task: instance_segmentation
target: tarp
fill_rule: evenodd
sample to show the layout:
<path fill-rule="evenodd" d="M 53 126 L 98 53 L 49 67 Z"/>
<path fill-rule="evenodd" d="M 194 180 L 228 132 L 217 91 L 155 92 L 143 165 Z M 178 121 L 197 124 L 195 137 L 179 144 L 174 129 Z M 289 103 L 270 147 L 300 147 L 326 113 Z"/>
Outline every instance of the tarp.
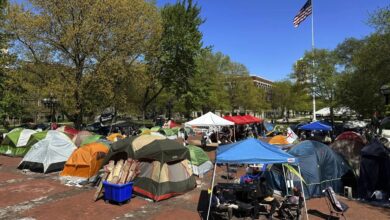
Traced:
<path fill-rule="evenodd" d="M 358 183 L 358 193 L 360 198 L 366 199 L 370 199 L 374 191 L 379 190 L 383 191 L 385 194 L 390 195 L 390 152 L 378 139 L 373 139 L 370 144 L 366 145 L 361 151 L 361 155 L 360 172 Z"/>
<path fill-rule="evenodd" d="M 297 161 L 295 157 L 285 152 L 277 147 L 272 145 L 253 138 L 250 138 L 245 140 L 230 144 L 221 146 L 217 150 L 216 163 L 242 164 L 263 164 L 286 163 L 296 163 Z"/>
<path fill-rule="evenodd" d="M 47 133 L 44 139 L 34 144 L 24 157 L 18 167 L 20 169 L 29 169 L 33 171 L 48 173 L 47 172 L 62 170 L 65 163 L 72 153 L 76 148 L 74 144 L 67 135 L 58 131 L 51 130 L 47 132 Z"/>
<path fill-rule="evenodd" d="M 234 125 L 234 123 L 214 114 L 215 113 L 209 112 L 200 117 L 186 123 L 184 124 L 187 126 L 227 126 Z"/>
<path fill-rule="evenodd" d="M 236 116 L 224 116 L 223 118 L 232 122 L 239 125 L 246 124 L 258 123 L 262 122 L 262 120 L 256 117 L 250 115 L 246 115 L 242 116 L 238 115 Z"/>
<path fill-rule="evenodd" d="M 60 174 L 60 176 L 75 176 L 80 177 L 89 178 L 97 174 L 98 170 L 99 170 L 104 159 L 109 150 L 109 148 L 105 143 L 101 142 L 95 142 L 93 143 L 87 144 L 81 147 L 74 151 L 65 164 L 64 170 Z"/>
<path fill-rule="evenodd" d="M 306 197 L 319 197 L 323 195 L 322 190 L 329 186 L 331 186 L 336 192 L 341 193 L 343 192 L 343 186 L 342 177 L 352 170 L 348 164 L 341 156 L 336 153 L 328 146 L 319 142 L 313 141 L 303 141 L 288 151 L 288 153 L 298 158 L 299 160 L 299 165 L 301 169 L 301 173 L 306 183 L 304 187 Z"/>
<path fill-rule="evenodd" d="M 304 125 L 298 128 L 298 129 L 303 130 L 316 130 L 327 131 L 331 131 L 332 129 L 332 127 L 324 124 L 318 121 L 305 125 Z"/>
<path fill-rule="evenodd" d="M 5 137 L 0 146 L 0 153 L 10 156 L 24 156 L 30 148 L 26 146 L 27 144 L 29 139 L 36 131 L 30 129 L 16 128 L 11 131 L 5 135 Z"/>

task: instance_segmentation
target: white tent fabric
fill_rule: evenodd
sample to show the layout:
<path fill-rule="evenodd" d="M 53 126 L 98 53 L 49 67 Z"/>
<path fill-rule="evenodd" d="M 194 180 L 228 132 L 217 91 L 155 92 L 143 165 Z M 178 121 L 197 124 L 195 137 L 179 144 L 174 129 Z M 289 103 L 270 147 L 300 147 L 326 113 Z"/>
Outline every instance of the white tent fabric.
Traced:
<path fill-rule="evenodd" d="M 206 173 L 210 170 L 213 169 L 214 166 L 212 162 L 211 161 L 207 161 L 202 164 L 198 166 L 190 164 L 191 169 L 192 168 L 194 175 L 198 175 L 196 176 L 202 175 Z"/>
<path fill-rule="evenodd" d="M 63 133 L 58 131 L 50 130 L 47 134 L 45 138 L 32 146 L 23 159 L 20 164 L 24 162 L 30 162 L 43 164 L 44 172 L 45 173 L 51 164 L 63 162 L 65 163 L 72 153 L 77 148 L 70 138 Z"/>
<path fill-rule="evenodd" d="M 354 111 L 350 109 L 347 107 L 341 107 L 339 108 L 334 108 L 334 114 L 335 116 L 348 115 L 354 114 Z M 316 110 L 316 115 L 325 116 L 330 116 L 330 107 L 326 107 L 326 108 L 321 109 L 317 111 Z"/>
<path fill-rule="evenodd" d="M 36 131 L 29 129 L 23 129 L 19 137 L 16 147 L 22 147 L 26 145 L 27 145 L 29 139 L 32 134 L 36 133 Z"/>
<path fill-rule="evenodd" d="M 186 123 L 184 124 L 187 126 L 227 126 L 234 125 L 234 123 L 212 113 L 213 112 L 209 112 L 193 120 Z"/>

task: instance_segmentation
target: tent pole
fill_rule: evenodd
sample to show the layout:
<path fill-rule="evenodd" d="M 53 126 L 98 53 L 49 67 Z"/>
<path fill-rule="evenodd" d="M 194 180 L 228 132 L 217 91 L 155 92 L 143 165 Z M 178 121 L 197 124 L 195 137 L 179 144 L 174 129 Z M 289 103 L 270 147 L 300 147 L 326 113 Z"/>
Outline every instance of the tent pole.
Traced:
<path fill-rule="evenodd" d="M 306 201 L 304 191 L 302 179 L 303 178 L 302 176 L 299 164 L 298 163 L 298 168 L 299 174 L 302 178 L 299 178 L 300 180 L 301 187 L 303 195 L 304 202 L 306 215 L 306 219 L 309 220 L 307 209 Z"/>
<path fill-rule="evenodd" d="M 233 130 L 234 142 L 236 142 L 236 137 L 235 132 L 236 134 L 235 130 L 235 127 L 237 126 L 233 125 Z"/>
<path fill-rule="evenodd" d="M 214 165 L 213 177 L 212 178 L 211 191 L 209 201 L 208 209 L 207 213 L 207 217 L 206 220 L 209 220 L 209 216 L 210 212 L 212 199 L 213 193 L 214 182 L 215 178 L 216 168 L 216 162 Z"/>
<path fill-rule="evenodd" d="M 288 192 L 287 180 L 285 171 L 284 166 L 284 164 L 282 164 L 282 167 L 284 176 L 286 191 L 286 195 L 290 194 Z"/>

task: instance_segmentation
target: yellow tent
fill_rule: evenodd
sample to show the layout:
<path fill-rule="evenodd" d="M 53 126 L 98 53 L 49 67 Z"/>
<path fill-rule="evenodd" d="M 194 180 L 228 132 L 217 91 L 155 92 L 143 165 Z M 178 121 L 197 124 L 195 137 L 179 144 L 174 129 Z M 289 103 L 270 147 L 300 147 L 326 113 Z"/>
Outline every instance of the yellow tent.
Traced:
<path fill-rule="evenodd" d="M 66 163 L 63 170 L 60 174 L 60 176 L 73 176 L 89 178 L 93 176 L 98 172 L 105 157 L 109 150 L 108 146 L 103 143 L 99 142 L 92 142 L 94 143 L 87 144 L 75 150 L 69 158 Z"/>
<path fill-rule="evenodd" d="M 290 143 L 287 141 L 287 137 L 286 136 L 278 135 L 277 135 L 273 137 L 269 140 L 270 145 L 271 144 L 283 145 L 287 145 Z"/>
<path fill-rule="evenodd" d="M 119 139 L 121 139 L 125 138 L 124 136 L 119 133 L 114 133 L 110 134 L 108 137 L 107 135 L 107 140 L 112 141 L 110 142 L 115 142 Z"/>

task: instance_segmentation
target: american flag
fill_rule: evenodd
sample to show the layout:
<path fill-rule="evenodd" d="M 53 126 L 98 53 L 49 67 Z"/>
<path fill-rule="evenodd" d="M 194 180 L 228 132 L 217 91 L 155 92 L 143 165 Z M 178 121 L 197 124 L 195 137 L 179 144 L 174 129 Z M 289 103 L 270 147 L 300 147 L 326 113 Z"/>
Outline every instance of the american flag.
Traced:
<path fill-rule="evenodd" d="M 298 14 L 294 17 L 294 22 L 293 20 L 294 27 L 298 27 L 300 23 L 306 19 L 310 14 L 311 16 L 312 11 L 312 7 L 311 0 L 308 0 L 305 4 L 300 10 Z"/>

